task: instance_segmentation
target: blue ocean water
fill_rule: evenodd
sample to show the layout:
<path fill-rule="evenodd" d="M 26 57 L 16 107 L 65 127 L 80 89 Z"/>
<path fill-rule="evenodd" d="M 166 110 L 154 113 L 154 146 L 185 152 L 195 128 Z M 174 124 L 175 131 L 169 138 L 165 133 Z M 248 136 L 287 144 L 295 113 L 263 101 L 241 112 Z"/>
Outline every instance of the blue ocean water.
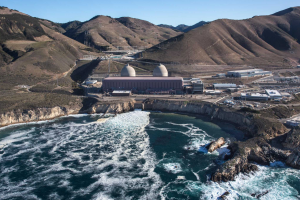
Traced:
<path fill-rule="evenodd" d="M 268 191 L 261 199 L 299 199 L 300 187 L 300 174 L 299 170 L 289 168 L 278 162 L 274 163 L 270 166 L 259 166 L 259 171 L 249 175 L 239 175 L 236 180 L 226 183 L 214 183 L 209 181 L 209 176 L 223 161 L 222 157 L 226 152 L 226 145 L 219 150 L 208 154 L 205 149 L 200 147 L 221 136 L 229 143 L 237 138 L 242 139 L 242 133 L 230 125 L 222 123 L 215 124 L 206 119 L 178 114 L 135 111 L 114 116 L 107 116 L 107 121 L 98 121 L 101 115 L 80 115 L 65 117 L 50 121 L 8 127 L 0 129 L 0 199 L 153 199 L 216 199 L 227 191 L 231 192 L 227 199 L 254 199 L 251 194 L 258 194 Z"/>

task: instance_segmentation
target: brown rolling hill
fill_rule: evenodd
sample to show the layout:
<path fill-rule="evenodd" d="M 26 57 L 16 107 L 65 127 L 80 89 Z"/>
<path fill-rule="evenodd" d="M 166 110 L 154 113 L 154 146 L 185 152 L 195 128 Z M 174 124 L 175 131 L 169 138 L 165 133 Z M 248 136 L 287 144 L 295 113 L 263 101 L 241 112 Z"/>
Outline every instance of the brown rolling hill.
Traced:
<path fill-rule="evenodd" d="M 0 9 L 0 84 L 2 89 L 12 89 L 14 86 L 22 84 L 29 85 L 33 85 L 42 81 L 46 81 L 61 76 L 72 68 L 76 60 L 84 54 L 87 54 L 88 47 L 62 34 L 63 29 L 58 25 L 50 21 L 36 18 L 30 16 L 8 8 L 2 7 Z"/>
<path fill-rule="evenodd" d="M 175 27 L 170 25 L 163 24 L 157 25 L 160 27 L 170 28 L 176 31 L 183 32 L 187 32 L 191 30 L 202 26 L 210 22 L 201 21 L 191 26 L 185 25 L 186 24 L 181 24 Z"/>
<path fill-rule="evenodd" d="M 179 35 L 180 33 L 173 30 L 169 28 L 160 27 L 146 21 L 133 18 L 125 17 L 115 19 L 108 16 L 104 16 L 100 15 L 95 17 L 88 21 L 81 23 L 77 21 L 65 23 L 61 25 L 67 30 L 65 35 L 78 41 L 82 43 L 96 48 L 100 50 L 112 49 L 116 49 L 119 45 L 130 49 L 134 46 L 142 47 L 143 46 L 147 48 L 151 47 L 172 37 Z"/>
<path fill-rule="evenodd" d="M 31 109 L 41 107 L 65 106 L 75 103 L 80 103 L 82 100 L 70 94 L 78 94 L 82 92 L 74 81 L 71 76 L 77 68 L 80 68 L 85 62 L 79 61 L 74 68 L 76 60 L 86 54 L 100 55 L 96 52 L 91 52 L 92 49 L 62 34 L 65 30 L 60 25 L 47 20 L 35 18 L 15 10 L 4 7 L 0 7 L 0 113 L 17 109 Z"/>
<path fill-rule="evenodd" d="M 210 65 L 243 65 L 266 66 L 294 66 L 300 62 L 300 7 L 293 7 L 268 16 L 256 16 L 252 18 L 243 20 L 238 20 L 220 19 L 163 42 L 145 51 L 142 55 L 144 60 L 152 60 L 158 62 L 169 62 L 187 64 Z"/>

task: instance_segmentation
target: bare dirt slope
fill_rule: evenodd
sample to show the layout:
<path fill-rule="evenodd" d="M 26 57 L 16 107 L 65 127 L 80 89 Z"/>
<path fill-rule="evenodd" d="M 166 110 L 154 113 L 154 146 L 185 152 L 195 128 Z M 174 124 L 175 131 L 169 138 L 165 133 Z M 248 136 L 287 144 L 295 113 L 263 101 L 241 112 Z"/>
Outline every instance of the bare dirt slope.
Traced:
<path fill-rule="evenodd" d="M 76 21 L 61 25 L 65 27 L 67 31 L 65 35 L 78 41 L 101 50 L 105 50 L 108 48 L 115 49 L 119 46 L 128 46 L 129 49 L 134 46 L 144 46 L 148 48 L 165 40 L 178 35 L 182 33 L 177 32 L 169 28 L 160 27 L 143 20 L 126 17 L 115 19 L 108 16 L 99 15 L 86 22 L 80 23 L 76 22 Z"/>
<path fill-rule="evenodd" d="M 222 65 L 239 65 L 274 66 L 287 66 L 295 65 L 300 62 L 300 7 L 293 7 L 269 16 L 257 16 L 250 19 L 240 20 L 219 19 L 210 23 L 168 40 L 147 50 L 143 55 L 143 59 L 153 60 L 159 62 L 174 62 L 188 64 L 213 65 L 215 64 Z"/>

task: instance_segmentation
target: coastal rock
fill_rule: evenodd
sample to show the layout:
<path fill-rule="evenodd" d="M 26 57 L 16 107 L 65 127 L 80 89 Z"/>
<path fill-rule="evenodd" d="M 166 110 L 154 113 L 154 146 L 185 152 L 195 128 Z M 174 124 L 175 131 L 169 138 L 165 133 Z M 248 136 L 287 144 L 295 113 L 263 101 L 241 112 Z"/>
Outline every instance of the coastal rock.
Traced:
<path fill-rule="evenodd" d="M 226 200 L 228 195 L 230 194 L 227 190 L 226 192 L 222 194 L 219 198 L 223 200 Z"/>
<path fill-rule="evenodd" d="M 209 116 L 213 120 L 220 120 L 228 122 L 237 125 L 241 129 L 245 131 L 249 137 L 254 137 L 261 136 L 270 139 L 283 134 L 287 132 L 286 127 L 281 123 L 275 120 L 263 118 L 258 115 L 252 113 L 248 113 L 238 112 L 225 107 L 220 107 L 214 104 L 202 102 L 186 101 L 166 100 L 148 99 L 144 101 L 144 106 L 145 110 L 155 110 L 173 112 L 182 112 L 186 113 L 199 114 Z"/>
<path fill-rule="evenodd" d="M 4 113 L 0 115 L 0 126 L 3 126 L 11 124 L 20 123 L 24 123 L 34 121 L 49 120 L 57 117 L 75 113 L 79 111 L 80 107 L 74 106 L 75 107 L 69 106 L 63 107 L 57 106 L 56 107 L 50 108 L 39 108 L 31 110 L 18 110 Z"/>
<path fill-rule="evenodd" d="M 214 151 L 219 148 L 225 144 L 225 139 L 222 137 L 220 138 L 216 141 L 212 142 L 207 148 L 208 148 L 208 152 L 210 152 L 210 153 Z"/>
<path fill-rule="evenodd" d="M 293 151 L 292 154 L 290 154 L 286 161 L 286 164 L 290 166 L 295 168 L 300 169 L 300 146 L 299 148 Z"/>
<path fill-rule="evenodd" d="M 90 107 L 86 112 L 93 114 L 94 113 L 121 113 L 130 111 L 134 110 L 134 105 L 135 101 L 133 100 L 125 102 L 117 102 L 101 103 L 97 103 Z"/>
<path fill-rule="evenodd" d="M 50 108 L 38 108 L 30 110 L 17 110 L 4 113 L 0 114 L 0 126 L 4 126 L 12 124 L 21 123 L 25 123 L 29 122 L 47 120 L 71 114 L 86 113 L 120 113 L 129 111 L 134 109 L 134 101 L 129 101 L 127 102 L 111 102 L 99 104 L 97 103 L 89 106 L 86 110 L 82 108 L 82 104 L 76 104 L 65 106 L 58 106 Z"/>
<path fill-rule="evenodd" d="M 296 148 L 300 146 L 300 128 L 298 127 L 293 129 L 288 133 L 287 132 L 287 136 L 284 143 L 284 146 L 288 148 L 292 149 Z"/>
<path fill-rule="evenodd" d="M 259 170 L 257 169 L 259 168 L 255 165 L 250 163 L 249 164 L 247 158 L 243 157 L 236 157 L 232 159 L 223 164 L 216 172 L 212 175 L 211 180 L 215 182 L 219 182 L 223 181 L 225 182 L 229 181 L 233 181 L 236 175 L 240 173 L 248 173 Z"/>
<path fill-rule="evenodd" d="M 282 150 L 271 146 L 267 141 L 267 140 L 261 137 L 255 137 L 248 140 L 244 142 L 235 142 L 229 145 L 228 147 L 231 151 L 233 155 L 233 158 L 227 161 L 221 166 L 219 168 L 212 176 L 212 181 L 218 182 L 223 181 L 225 182 L 234 180 L 235 176 L 240 173 L 249 173 L 253 171 L 257 171 L 258 167 L 254 164 L 250 163 L 253 162 L 264 165 L 268 165 L 273 161 L 277 160 L 285 162 L 291 154 L 289 150 Z M 295 155 L 294 161 L 297 157 Z"/>

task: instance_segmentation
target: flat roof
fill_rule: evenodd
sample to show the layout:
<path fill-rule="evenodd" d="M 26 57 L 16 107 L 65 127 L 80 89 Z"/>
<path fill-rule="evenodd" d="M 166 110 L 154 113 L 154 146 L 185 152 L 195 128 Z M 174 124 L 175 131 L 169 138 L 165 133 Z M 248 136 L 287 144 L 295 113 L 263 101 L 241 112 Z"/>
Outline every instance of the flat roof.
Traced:
<path fill-rule="evenodd" d="M 216 87 L 216 86 L 223 87 L 237 87 L 237 85 L 232 83 L 214 83 L 213 86 Z"/>
<path fill-rule="evenodd" d="M 111 93 L 131 93 L 131 91 L 129 90 L 115 90 Z"/>
<path fill-rule="evenodd" d="M 265 90 L 268 95 L 271 96 L 283 96 L 278 92 L 280 91 L 275 90 L 271 90 L 267 89 Z"/>
<path fill-rule="evenodd" d="M 105 80 L 178 80 L 183 81 L 183 78 L 181 77 L 109 77 L 104 79 Z"/>
<path fill-rule="evenodd" d="M 264 71 L 261 69 L 247 69 L 245 70 L 238 70 L 228 71 L 229 74 L 229 72 L 232 73 L 240 73 L 247 72 L 260 71 Z"/>
<path fill-rule="evenodd" d="M 241 93 L 241 96 L 256 97 L 264 97 L 268 98 L 268 95 L 264 94 L 256 93 L 249 93 L 251 94 L 247 93 Z"/>

